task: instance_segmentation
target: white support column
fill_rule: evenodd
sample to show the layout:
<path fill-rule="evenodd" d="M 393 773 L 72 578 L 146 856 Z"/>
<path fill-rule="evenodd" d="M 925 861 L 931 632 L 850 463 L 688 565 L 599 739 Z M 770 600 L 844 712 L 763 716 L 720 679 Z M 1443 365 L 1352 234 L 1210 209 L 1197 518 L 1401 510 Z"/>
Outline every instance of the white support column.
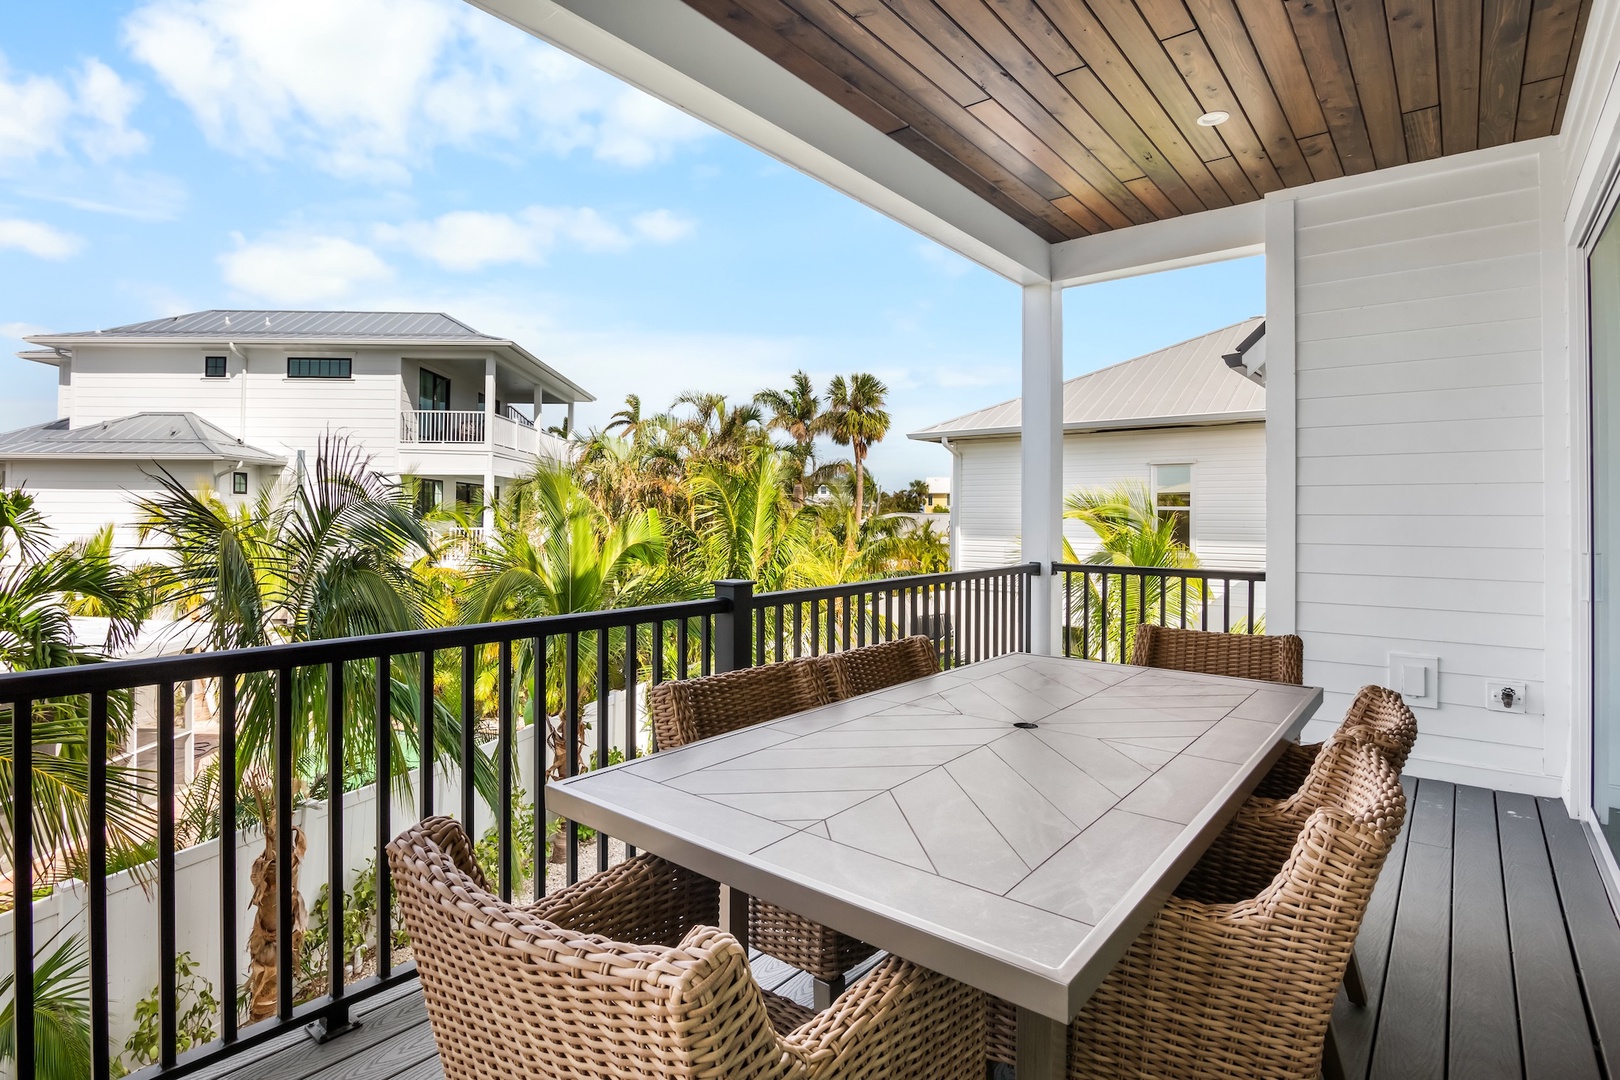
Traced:
<path fill-rule="evenodd" d="M 489 419 L 496 414 L 497 363 L 494 357 L 487 357 L 485 367 L 484 392 L 486 419 L 486 440 L 493 444 L 493 426 Z"/>
<path fill-rule="evenodd" d="M 1021 436 L 1021 515 L 1022 561 L 1041 563 L 1041 576 L 1033 583 L 1030 619 L 1032 653 L 1053 654 L 1060 642 L 1056 635 L 1055 579 L 1049 567 L 1061 557 L 1063 363 L 1062 359 L 1061 288 L 1048 283 L 1023 286 L 1023 322 Z"/>
<path fill-rule="evenodd" d="M 537 383 L 533 390 L 532 419 L 536 430 L 543 431 L 544 427 L 542 422 L 544 389 Z"/>
<path fill-rule="evenodd" d="M 494 456 L 492 451 L 487 458 L 486 470 L 483 479 L 483 500 L 482 525 L 484 529 L 492 532 L 495 526 L 495 514 L 494 507 L 496 476 L 494 469 Z"/>
<path fill-rule="evenodd" d="M 565 433 L 571 437 L 575 429 L 575 403 L 571 401 L 567 404 L 565 427 Z"/>

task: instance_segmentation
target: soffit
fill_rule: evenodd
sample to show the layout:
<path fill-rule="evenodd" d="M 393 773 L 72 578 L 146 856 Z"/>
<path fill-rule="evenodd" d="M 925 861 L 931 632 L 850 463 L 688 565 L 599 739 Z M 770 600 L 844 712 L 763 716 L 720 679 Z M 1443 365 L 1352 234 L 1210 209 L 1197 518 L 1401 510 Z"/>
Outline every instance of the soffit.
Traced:
<path fill-rule="evenodd" d="M 1272 190 L 1553 134 L 1561 121 L 1591 0 L 862 0 L 683 0 L 691 7 L 1052 242 L 1251 201 Z M 1219 127 L 1200 127 L 1196 118 L 1215 109 L 1232 115 Z"/>

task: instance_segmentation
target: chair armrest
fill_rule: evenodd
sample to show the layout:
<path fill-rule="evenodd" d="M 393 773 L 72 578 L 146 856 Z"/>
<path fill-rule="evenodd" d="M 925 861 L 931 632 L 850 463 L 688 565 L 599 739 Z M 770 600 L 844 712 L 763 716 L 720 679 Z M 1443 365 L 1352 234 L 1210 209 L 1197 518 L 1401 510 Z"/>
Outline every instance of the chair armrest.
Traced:
<path fill-rule="evenodd" d="M 1285 745 L 1283 754 L 1257 786 L 1253 794 L 1258 797 L 1278 799 L 1285 799 L 1296 793 L 1304 783 L 1322 747 L 1321 743 L 1303 745 L 1290 743 Z"/>
<path fill-rule="evenodd" d="M 836 999 L 830 1008 L 782 1039 L 787 1050 L 805 1063 L 810 1078 L 869 1074 L 861 1066 L 867 1062 L 881 1062 L 884 1080 L 983 1080 L 986 1058 L 986 999 L 984 993 L 892 955 Z"/>
<path fill-rule="evenodd" d="M 695 925 L 716 925 L 719 915 L 719 894 L 716 882 L 645 852 L 622 863 L 533 903 L 526 908 L 527 913 L 577 932 L 594 934 L 617 941 L 677 946 Z"/>

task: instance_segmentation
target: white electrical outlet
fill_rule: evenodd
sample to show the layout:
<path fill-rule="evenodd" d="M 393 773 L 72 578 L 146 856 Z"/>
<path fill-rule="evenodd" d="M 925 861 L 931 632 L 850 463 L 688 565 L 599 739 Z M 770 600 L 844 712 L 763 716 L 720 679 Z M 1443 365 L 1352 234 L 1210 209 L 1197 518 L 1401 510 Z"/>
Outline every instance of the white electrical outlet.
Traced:
<path fill-rule="evenodd" d="M 1527 687 L 1525 683 L 1506 680 L 1486 680 L 1486 706 L 1491 711 L 1518 713 L 1525 713 L 1527 704 Z"/>
<path fill-rule="evenodd" d="M 1439 657 L 1422 655 L 1391 653 L 1388 657 L 1388 670 L 1386 686 L 1398 692 L 1409 707 L 1418 708 L 1439 708 L 1438 688 Z"/>

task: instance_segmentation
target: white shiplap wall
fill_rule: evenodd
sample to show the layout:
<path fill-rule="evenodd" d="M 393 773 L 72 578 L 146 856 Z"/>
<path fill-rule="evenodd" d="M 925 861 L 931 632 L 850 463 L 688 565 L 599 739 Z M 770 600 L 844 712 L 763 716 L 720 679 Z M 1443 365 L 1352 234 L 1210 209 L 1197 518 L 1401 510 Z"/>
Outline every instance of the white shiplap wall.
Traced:
<path fill-rule="evenodd" d="M 1306 643 L 1306 679 L 1329 691 L 1316 728 L 1338 718 L 1359 686 L 1386 682 L 1389 652 L 1410 652 L 1440 656 L 1439 709 L 1417 711 L 1422 734 L 1410 769 L 1418 773 L 1546 794 L 1558 793 L 1563 747 L 1549 748 L 1544 731 L 1544 501 L 1540 201 L 1537 157 L 1533 154 L 1481 155 L 1442 167 L 1386 171 L 1376 183 L 1326 183 L 1294 194 L 1294 250 L 1296 420 L 1295 620 Z M 1528 715 L 1486 711 L 1485 684 L 1494 678 L 1529 682 Z"/>
<path fill-rule="evenodd" d="M 1194 464 L 1194 548 L 1205 566 L 1228 569 L 1263 569 L 1265 561 L 1265 426 L 1261 422 L 1225 425 L 1066 434 L 1064 441 L 1063 492 L 1108 485 L 1124 480 L 1149 481 L 1151 464 L 1188 463 Z M 956 441 L 961 477 L 951 497 L 961 569 L 1006 565 L 1018 561 L 1020 529 L 1020 476 L 1019 439 L 1011 437 Z M 1081 558 L 1095 548 L 1095 535 L 1078 522 L 1065 522 L 1065 534 Z"/>

